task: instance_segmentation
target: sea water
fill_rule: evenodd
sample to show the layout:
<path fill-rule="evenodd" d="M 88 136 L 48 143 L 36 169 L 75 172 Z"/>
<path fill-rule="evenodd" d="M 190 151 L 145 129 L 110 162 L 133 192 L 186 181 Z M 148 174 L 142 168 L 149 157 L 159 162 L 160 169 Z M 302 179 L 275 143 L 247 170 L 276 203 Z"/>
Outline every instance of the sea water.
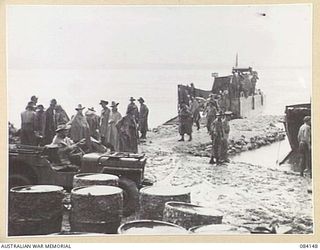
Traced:
<path fill-rule="evenodd" d="M 47 108 L 51 99 L 55 98 L 60 105 L 64 108 L 70 117 L 76 113 L 75 108 L 79 103 L 88 108 L 93 106 L 99 115 L 101 108 L 99 104 L 101 99 L 119 102 L 119 112 L 124 115 L 131 96 L 136 98 L 143 97 L 149 109 L 149 127 L 152 128 L 164 123 L 171 118 L 177 115 L 177 85 L 194 83 L 197 88 L 211 90 L 213 82 L 212 73 L 218 72 L 220 76 L 231 74 L 231 68 L 224 68 L 214 67 L 210 69 L 147 69 L 26 69 L 22 70 L 14 69 L 9 69 L 7 78 L 8 106 L 8 121 L 12 122 L 18 129 L 20 125 L 20 114 L 24 109 L 31 96 L 35 95 L 39 97 L 38 104 L 42 104 Z M 257 68 L 259 77 L 257 85 L 266 95 L 266 105 L 264 114 L 284 115 L 285 105 L 310 102 L 311 96 L 312 75 L 310 68 Z"/>

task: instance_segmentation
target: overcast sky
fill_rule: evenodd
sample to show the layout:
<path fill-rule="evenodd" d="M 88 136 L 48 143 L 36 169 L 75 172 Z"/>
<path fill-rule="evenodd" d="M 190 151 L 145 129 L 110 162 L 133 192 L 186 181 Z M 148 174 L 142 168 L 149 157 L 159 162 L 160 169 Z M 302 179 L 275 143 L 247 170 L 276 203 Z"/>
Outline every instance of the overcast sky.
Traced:
<path fill-rule="evenodd" d="M 220 6 L 81 6 L 21 6 L 9 6 L 7 10 L 8 65 L 9 69 L 19 69 L 42 68 L 51 69 L 64 68 L 89 69 L 128 68 L 209 68 L 213 65 L 230 66 L 230 62 L 234 62 L 236 53 L 239 53 L 240 63 L 244 65 L 255 65 L 255 67 L 311 67 L 312 18 L 311 14 L 312 10 L 311 5 L 302 5 L 236 6 L 232 7 Z"/>

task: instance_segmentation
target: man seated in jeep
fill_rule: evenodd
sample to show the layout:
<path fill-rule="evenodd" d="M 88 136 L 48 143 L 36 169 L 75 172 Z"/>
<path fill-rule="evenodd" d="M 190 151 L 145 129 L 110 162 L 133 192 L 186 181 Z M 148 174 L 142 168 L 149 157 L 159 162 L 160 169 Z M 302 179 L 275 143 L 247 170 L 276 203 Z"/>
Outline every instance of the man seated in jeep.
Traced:
<path fill-rule="evenodd" d="M 59 125 L 55 132 L 57 132 L 53 139 L 51 144 L 45 146 L 48 149 L 53 149 L 52 151 L 56 151 L 53 148 L 56 148 L 57 150 L 59 160 L 57 161 L 59 162 L 67 164 L 71 162 L 80 166 L 81 158 L 85 153 L 96 152 L 103 153 L 107 152 L 107 148 L 98 141 L 91 137 L 90 139 L 91 147 L 88 149 L 85 138 L 76 143 L 71 139 L 67 136 L 69 132 L 70 126 L 63 124 L 64 125 Z"/>
<path fill-rule="evenodd" d="M 67 138 L 69 128 L 67 125 L 63 124 L 61 125 L 59 125 L 55 132 L 56 132 L 56 134 L 53 139 L 51 145 L 56 145 L 60 148 L 64 150 L 71 150 L 75 148 L 76 146 L 76 145 L 68 136 Z"/>
<path fill-rule="evenodd" d="M 67 137 L 69 129 L 69 126 L 68 126 L 64 124 L 63 125 L 59 125 L 55 132 L 56 132 L 56 134 L 53 139 L 51 144 L 44 146 L 48 149 L 57 149 L 58 157 L 59 159 L 55 163 L 70 164 L 71 157 L 74 157 L 74 153 L 77 151 L 82 150 L 78 147 L 79 143 L 75 143 L 68 137 Z"/>

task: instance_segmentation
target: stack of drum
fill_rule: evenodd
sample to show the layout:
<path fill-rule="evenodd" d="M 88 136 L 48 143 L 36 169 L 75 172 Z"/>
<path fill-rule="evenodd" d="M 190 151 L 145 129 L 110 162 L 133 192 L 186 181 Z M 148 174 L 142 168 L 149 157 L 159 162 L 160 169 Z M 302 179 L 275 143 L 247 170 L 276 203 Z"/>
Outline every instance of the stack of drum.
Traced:
<path fill-rule="evenodd" d="M 121 222 L 123 205 L 123 200 L 122 189 L 113 186 L 98 185 L 94 186 L 78 187 L 73 189 L 71 193 L 71 202 L 72 206 L 70 220 L 71 230 L 77 232 L 113 233 L 116 233 Z"/>
<path fill-rule="evenodd" d="M 190 197 L 190 191 L 176 187 L 172 186 L 152 186 L 150 187 L 145 187 L 140 190 L 140 219 L 159 220 L 163 220 L 163 212 L 165 207 L 165 203 L 169 201 L 177 201 L 190 203 L 191 198 Z"/>
<path fill-rule="evenodd" d="M 108 174 L 100 174 L 83 173 L 74 176 L 73 185 L 74 187 L 71 192 L 71 209 L 70 220 L 71 230 L 77 232 L 104 233 L 116 233 L 121 222 L 123 209 L 123 192 L 121 188 L 117 187 L 119 183 L 119 180 L 117 176 Z"/>

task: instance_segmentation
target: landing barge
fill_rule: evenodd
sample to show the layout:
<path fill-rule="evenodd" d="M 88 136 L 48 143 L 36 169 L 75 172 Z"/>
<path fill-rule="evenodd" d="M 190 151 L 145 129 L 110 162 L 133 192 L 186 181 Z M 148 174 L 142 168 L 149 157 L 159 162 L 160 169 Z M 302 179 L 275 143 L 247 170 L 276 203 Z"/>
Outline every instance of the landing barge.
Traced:
<path fill-rule="evenodd" d="M 311 103 L 303 103 L 305 104 L 300 104 L 290 105 L 286 106 L 285 111 L 285 119 L 284 124 L 286 132 L 291 149 L 291 150 L 287 156 L 280 162 L 280 165 L 286 162 L 290 163 L 292 165 L 298 165 L 299 161 L 299 155 L 298 153 L 299 145 L 297 137 L 298 135 L 299 129 L 304 122 L 303 123 L 303 118 L 306 116 L 311 116 Z"/>
<path fill-rule="evenodd" d="M 252 67 L 245 68 L 233 67 L 231 75 L 223 76 L 219 76 L 215 73 L 211 74 L 214 78 L 213 84 L 211 90 L 204 90 L 196 88 L 192 85 L 178 85 L 178 108 L 183 103 L 189 104 L 191 96 L 195 97 L 203 105 L 209 97 L 210 93 L 214 95 L 220 105 L 220 108 L 224 111 L 232 111 L 233 115 L 233 118 L 247 118 L 258 114 L 262 112 L 266 104 L 266 97 L 260 89 L 256 89 L 256 84 L 259 78 L 257 71 L 253 71 Z M 175 117 L 165 123 L 166 124 L 171 124 L 177 122 L 177 117 Z"/>
<path fill-rule="evenodd" d="M 304 123 L 302 119 L 306 116 L 311 116 L 311 104 L 309 103 L 307 104 L 302 104 L 290 105 L 286 106 L 285 113 L 285 127 L 288 138 L 291 148 L 293 151 L 297 151 L 299 146 L 297 138 L 300 126 Z"/>

